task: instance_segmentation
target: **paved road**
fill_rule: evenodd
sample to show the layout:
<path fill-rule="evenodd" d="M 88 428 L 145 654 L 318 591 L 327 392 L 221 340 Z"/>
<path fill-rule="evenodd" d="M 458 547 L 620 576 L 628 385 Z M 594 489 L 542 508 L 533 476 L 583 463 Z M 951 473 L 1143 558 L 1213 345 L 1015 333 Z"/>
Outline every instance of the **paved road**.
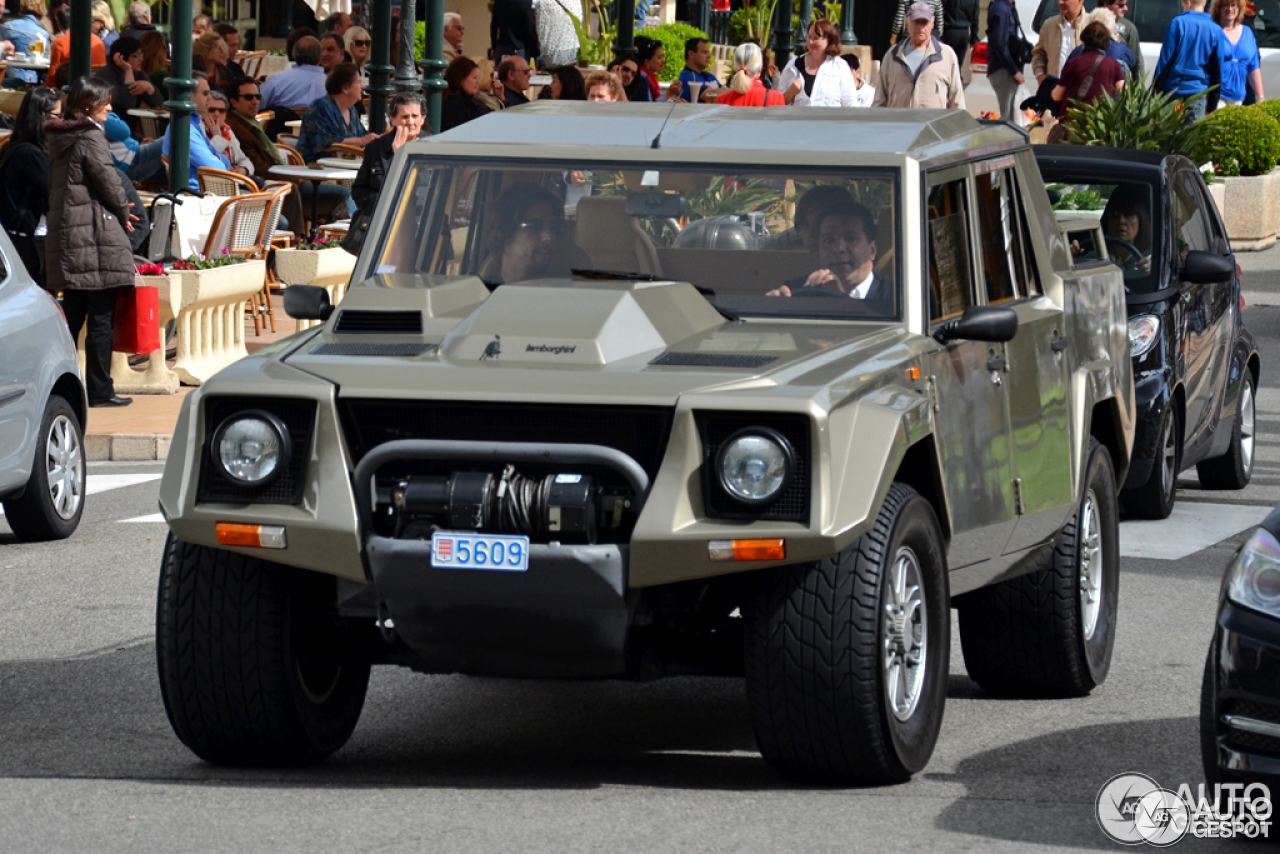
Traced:
<path fill-rule="evenodd" d="M 546 683 L 418 675 L 385 667 L 375 671 L 363 719 L 348 746 L 327 764 L 303 771 L 226 770 L 197 762 L 177 741 L 166 722 L 155 674 L 152 628 L 155 586 L 165 526 L 154 521 L 159 465 L 98 463 L 90 468 L 94 488 L 81 529 L 69 542 L 17 545 L 0 520 L 0 851 L 150 852 L 193 851 L 642 851 L 935 851 L 1118 850 L 1095 826 L 1092 801 L 1103 782 L 1121 771 L 1142 771 L 1168 787 L 1201 782 L 1196 731 L 1198 689 L 1223 565 L 1262 511 L 1280 500 L 1280 309 L 1258 303 L 1245 316 L 1264 346 L 1257 469 L 1250 489 L 1230 494 L 1196 492 L 1187 477 L 1181 514 L 1166 524 L 1124 523 L 1120 625 L 1110 680 L 1089 698 L 1067 702 L 990 699 L 967 678 L 955 637 L 947 713 L 938 749 L 928 769 L 907 785 L 877 789 L 806 788 L 782 782 L 758 759 L 739 681 L 674 679 L 653 683 Z M 1280 249 L 1246 260 L 1251 267 L 1280 266 Z M 1183 840 L 1179 850 L 1224 850 L 1239 846 Z M 1260 288 L 1280 275 L 1249 272 L 1247 282 Z"/>

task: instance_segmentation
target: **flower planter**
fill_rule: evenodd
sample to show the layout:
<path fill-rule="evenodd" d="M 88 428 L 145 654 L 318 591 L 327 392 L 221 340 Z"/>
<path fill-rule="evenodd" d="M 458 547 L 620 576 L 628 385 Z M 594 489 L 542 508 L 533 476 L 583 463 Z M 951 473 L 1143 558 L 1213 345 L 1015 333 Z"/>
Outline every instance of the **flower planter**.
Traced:
<path fill-rule="evenodd" d="M 1277 232 L 1280 228 L 1280 200 L 1276 200 L 1276 192 L 1280 187 L 1280 170 L 1274 170 L 1264 175 L 1243 177 L 1219 177 L 1212 186 L 1222 185 L 1220 208 L 1233 249 L 1240 251 L 1255 251 L 1268 248 L 1276 242 Z"/>
<path fill-rule="evenodd" d="M 322 287 L 328 292 L 331 304 L 336 306 L 344 296 L 357 258 L 339 247 L 319 250 L 277 249 L 275 253 L 277 277 L 287 285 L 301 284 Z M 318 325 L 320 321 L 298 320 L 296 329 L 301 330 Z"/>
<path fill-rule="evenodd" d="M 263 287 L 265 276 L 265 261 L 257 260 L 203 270 L 176 270 L 171 274 L 179 283 L 180 298 L 175 299 L 177 304 L 178 350 L 174 371 L 185 385 L 200 385 L 216 373 L 247 354 L 244 341 L 244 317 L 247 301 Z"/>

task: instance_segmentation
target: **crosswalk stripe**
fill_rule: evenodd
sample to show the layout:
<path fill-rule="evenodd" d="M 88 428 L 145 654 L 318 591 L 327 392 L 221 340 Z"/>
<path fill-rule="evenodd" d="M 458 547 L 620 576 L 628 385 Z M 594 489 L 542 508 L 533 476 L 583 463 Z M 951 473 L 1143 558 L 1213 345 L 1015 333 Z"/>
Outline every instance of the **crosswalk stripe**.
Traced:
<path fill-rule="evenodd" d="M 87 474 L 85 491 L 86 497 L 117 489 L 129 487 L 158 480 L 162 477 L 162 473 L 136 473 L 132 474 Z M 0 515 L 3 515 L 3 507 L 0 505 Z"/>
<path fill-rule="evenodd" d="M 127 519 L 118 520 L 123 523 L 165 523 L 164 514 L 158 513 Z"/>
<path fill-rule="evenodd" d="M 1161 521 L 1139 520 L 1126 520 L 1120 526 L 1120 556 L 1164 560 L 1179 560 L 1258 525 L 1273 508 L 1264 506 L 1215 504 L 1183 501 L 1176 504 L 1169 518 Z"/>

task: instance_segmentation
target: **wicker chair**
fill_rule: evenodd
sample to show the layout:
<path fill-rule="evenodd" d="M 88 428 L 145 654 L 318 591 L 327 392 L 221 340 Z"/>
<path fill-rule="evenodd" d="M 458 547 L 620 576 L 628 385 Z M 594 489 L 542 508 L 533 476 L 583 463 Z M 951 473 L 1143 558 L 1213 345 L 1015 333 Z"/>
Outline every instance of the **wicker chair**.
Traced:
<path fill-rule="evenodd" d="M 264 126 L 275 117 L 275 112 L 272 110 L 267 110 L 259 113 L 255 115 L 255 119 Z"/>
<path fill-rule="evenodd" d="M 164 135 L 164 128 L 161 122 L 167 122 L 167 118 L 162 118 L 151 116 L 141 116 L 139 119 L 139 126 L 141 134 L 144 138 L 153 140 L 162 138 Z"/>
<path fill-rule="evenodd" d="M 263 227 L 261 242 L 264 249 L 279 248 L 287 248 L 292 244 L 292 233 L 277 234 L 277 230 L 285 198 L 293 189 L 293 184 L 272 184 L 267 192 L 272 196 L 273 200 Z M 260 335 L 263 322 L 268 323 L 272 332 L 276 331 L 271 291 L 272 287 L 283 283 L 276 278 L 269 266 L 262 290 L 249 301 L 255 329 L 254 335 Z M 283 247 L 277 247 L 277 237 L 283 237 Z"/>
<path fill-rule="evenodd" d="M 296 150 L 298 146 L 299 136 L 296 134 L 280 133 L 277 138 L 277 145 L 286 145 L 291 148 Z"/>
<path fill-rule="evenodd" d="M 327 149 L 327 153 L 342 159 L 359 160 L 363 158 L 365 150 L 361 147 L 342 143 L 335 143 Z"/>
<path fill-rule="evenodd" d="M 266 230 L 272 206 L 276 203 L 276 196 L 274 191 L 238 195 L 227 199 L 218 208 L 205 243 L 203 254 L 206 258 L 219 257 L 225 249 L 228 254 L 241 255 L 250 258 L 265 258 L 265 248 L 270 242 Z M 264 244 L 264 234 L 268 239 Z"/>
<path fill-rule="evenodd" d="M 277 143 L 277 149 L 287 157 L 287 165 L 294 166 L 302 166 L 306 165 L 302 155 L 292 146 L 285 143 Z"/>
<path fill-rule="evenodd" d="M 222 197 L 229 197 L 238 195 L 244 192 L 251 193 L 257 193 L 261 190 L 253 179 L 234 172 L 206 167 L 197 167 L 197 173 L 198 183 L 200 192 Z"/>

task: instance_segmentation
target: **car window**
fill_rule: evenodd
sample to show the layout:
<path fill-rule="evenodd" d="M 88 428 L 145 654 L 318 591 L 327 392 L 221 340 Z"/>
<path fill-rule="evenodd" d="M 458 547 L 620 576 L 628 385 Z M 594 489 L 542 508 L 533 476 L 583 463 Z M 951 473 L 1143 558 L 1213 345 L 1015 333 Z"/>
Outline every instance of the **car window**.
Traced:
<path fill-rule="evenodd" d="M 987 302 L 991 304 L 1025 297 L 1035 288 L 1028 285 L 1029 269 L 1024 226 L 1025 220 L 1015 182 L 1015 171 L 1011 166 L 999 167 L 997 162 L 976 164 L 977 215 L 981 245 L 980 261 L 983 273 Z"/>
<path fill-rule="evenodd" d="M 372 273 L 401 274 L 402 286 L 412 286 L 413 274 L 477 276 L 492 288 L 543 279 L 579 276 L 687 281 L 703 290 L 719 306 L 740 314 L 887 320 L 897 318 L 899 307 L 897 172 L 885 169 L 822 174 L 766 168 L 707 171 L 696 166 L 611 163 L 510 163 L 441 161 L 423 157 L 411 164 Z"/>
<path fill-rule="evenodd" d="M 1180 257 L 1185 257 L 1185 253 L 1190 250 L 1212 251 L 1213 245 L 1207 213 L 1202 206 L 1199 193 L 1192 176 L 1185 172 L 1179 172 L 1174 179 L 1173 186 L 1175 226 L 1177 230 L 1177 243 Z"/>
<path fill-rule="evenodd" d="M 1179 0 L 1131 0 L 1125 17 L 1134 24 L 1142 42 L 1161 43 L 1172 19 L 1183 12 L 1183 8 Z"/>
<path fill-rule="evenodd" d="M 937 184 L 931 187 L 928 198 L 930 303 L 930 322 L 934 323 L 962 313 L 973 304 L 968 199 L 965 178 Z"/>
<path fill-rule="evenodd" d="M 1257 14 L 1251 15 L 1246 14 L 1243 20 L 1244 26 L 1251 27 L 1259 46 L 1271 48 L 1280 47 L 1280 0 L 1253 0 L 1252 5 L 1255 9 Z"/>
<path fill-rule="evenodd" d="M 1073 174 L 1042 165 L 1041 169 L 1056 217 L 1068 225 L 1076 219 L 1102 225 L 1109 257 L 1123 270 L 1126 288 L 1132 293 L 1150 293 L 1158 289 L 1160 259 L 1154 251 L 1160 246 L 1160 216 L 1155 204 L 1157 197 L 1154 186 L 1146 182 L 1118 182 L 1113 179 L 1100 181 L 1098 176 Z M 1080 264 L 1088 250 L 1078 243 L 1072 246 L 1073 263 Z"/>

